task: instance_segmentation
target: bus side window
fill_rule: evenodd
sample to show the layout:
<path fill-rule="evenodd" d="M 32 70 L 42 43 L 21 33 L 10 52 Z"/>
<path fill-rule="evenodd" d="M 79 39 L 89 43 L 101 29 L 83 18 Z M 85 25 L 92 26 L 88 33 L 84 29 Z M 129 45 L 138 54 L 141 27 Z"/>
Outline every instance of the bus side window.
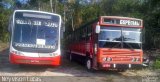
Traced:
<path fill-rule="evenodd" d="M 69 43 L 73 43 L 73 34 L 72 32 L 69 38 Z"/>
<path fill-rule="evenodd" d="M 79 31 L 77 31 L 77 35 L 74 34 L 75 38 L 75 42 L 78 42 L 79 38 L 78 40 L 79 36 Z"/>
<path fill-rule="evenodd" d="M 86 40 L 87 42 L 89 39 L 89 27 L 87 25 L 87 29 Z"/>
<path fill-rule="evenodd" d="M 79 42 L 80 38 L 80 30 L 76 31 L 78 32 L 76 36 L 76 40 L 78 41 L 75 42 Z"/>
<path fill-rule="evenodd" d="M 87 41 L 90 40 L 91 34 L 91 27 L 89 26 L 87 26 L 87 38 L 86 39 Z"/>
<path fill-rule="evenodd" d="M 85 39 L 87 42 L 88 38 L 88 28 L 86 26 L 86 34 L 85 38 L 87 39 Z"/>
<path fill-rule="evenodd" d="M 85 29 L 82 29 L 82 36 L 81 34 L 82 38 L 82 41 L 86 40 L 85 39 Z"/>
<path fill-rule="evenodd" d="M 76 40 L 75 34 L 74 36 L 74 31 L 72 35 L 71 38 L 72 36 L 71 43 L 73 42 L 74 44 Z"/>
<path fill-rule="evenodd" d="M 80 30 L 79 35 L 79 41 L 84 41 L 85 40 L 84 36 L 85 38 L 84 33 L 84 29 L 80 29 L 79 32 Z"/>
<path fill-rule="evenodd" d="M 78 32 L 79 36 L 78 38 L 79 40 L 78 39 L 79 43 L 82 39 L 82 35 L 81 37 L 82 33 L 82 29 L 79 29 L 79 34 Z"/>
<path fill-rule="evenodd" d="M 87 41 L 87 28 L 85 28 L 85 41 Z"/>
<path fill-rule="evenodd" d="M 89 29 L 90 27 L 90 33 L 89 40 L 93 39 L 92 38 L 92 26 L 90 24 Z"/>

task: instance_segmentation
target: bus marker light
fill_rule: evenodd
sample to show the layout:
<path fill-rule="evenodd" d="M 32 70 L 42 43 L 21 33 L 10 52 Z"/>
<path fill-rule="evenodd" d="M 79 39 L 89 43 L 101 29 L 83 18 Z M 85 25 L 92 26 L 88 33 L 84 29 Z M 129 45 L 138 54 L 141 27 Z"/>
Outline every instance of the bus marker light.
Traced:
<path fill-rule="evenodd" d="M 113 64 L 113 67 L 116 68 L 116 64 Z"/>
<path fill-rule="evenodd" d="M 131 64 L 129 64 L 129 68 L 131 68 Z"/>

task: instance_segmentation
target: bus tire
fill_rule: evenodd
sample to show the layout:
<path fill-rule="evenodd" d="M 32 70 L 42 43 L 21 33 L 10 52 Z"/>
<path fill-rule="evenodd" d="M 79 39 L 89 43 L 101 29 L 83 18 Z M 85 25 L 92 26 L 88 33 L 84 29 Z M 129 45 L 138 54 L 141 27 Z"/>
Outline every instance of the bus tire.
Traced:
<path fill-rule="evenodd" d="M 85 64 L 86 68 L 88 71 L 93 72 L 94 70 L 92 67 L 92 62 L 91 58 L 87 57 L 86 60 Z"/>

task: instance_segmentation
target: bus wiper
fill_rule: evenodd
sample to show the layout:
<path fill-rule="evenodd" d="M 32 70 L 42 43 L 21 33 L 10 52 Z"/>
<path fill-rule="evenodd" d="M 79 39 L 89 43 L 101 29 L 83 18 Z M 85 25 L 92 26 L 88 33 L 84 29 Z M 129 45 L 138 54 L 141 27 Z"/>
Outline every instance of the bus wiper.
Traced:
<path fill-rule="evenodd" d="M 132 38 L 126 38 L 123 36 L 122 35 L 123 40 L 122 38 L 123 45 L 124 43 L 127 44 L 133 51 L 134 48 L 128 43 L 124 41 Z"/>
<path fill-rule="evenodd" d="M 114 48 L 120 45 L 122 43 L 119 43 L 117 44 L 110 48 Z"/>
<path fill-rule="evenodd" d="M 125 42 L 122 42 L 128 45 L 132 50 L 134 49 L 129 43 Z"/>

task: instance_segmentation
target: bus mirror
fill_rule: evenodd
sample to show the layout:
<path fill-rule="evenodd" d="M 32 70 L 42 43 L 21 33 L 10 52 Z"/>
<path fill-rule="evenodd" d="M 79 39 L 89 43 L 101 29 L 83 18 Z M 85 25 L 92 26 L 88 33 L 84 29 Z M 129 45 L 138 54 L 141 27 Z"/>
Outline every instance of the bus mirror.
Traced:
<path fill-rule="evenodd" d="M 100 33 L 100 25 L 96 25 L 96 30 L 95 31 L 97 34 Z"/>

